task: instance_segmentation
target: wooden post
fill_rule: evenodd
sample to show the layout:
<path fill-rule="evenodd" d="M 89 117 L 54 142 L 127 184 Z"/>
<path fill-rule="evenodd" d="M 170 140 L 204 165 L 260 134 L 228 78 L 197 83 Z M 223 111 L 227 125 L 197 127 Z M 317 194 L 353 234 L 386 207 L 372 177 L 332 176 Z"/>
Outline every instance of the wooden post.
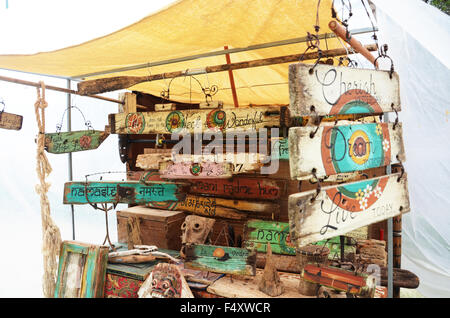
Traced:
<path fill-rule="evenodd" d="M 228 70 L 228 71 L 230 82 L 231 89 L 233 98 L 234 105 L 236 108 L 239 107 L 238 103 L 237 94 L 235 86 L 234 78 L 232 70 Z M 225 55 L 227 64 L 231 64 L 230 56 L 227 52 Z M 228 46 L 224 46 L 224 50 L 228 50 Z"/>
<path fill-rule="evenodd" d="M 402 215 L 393 218 L 393 268 L 396 269 L 400 269 L 401 267 L 401 249 L 402 235 L 401 237 L 402 229 Z M 400 298 L 400 288 L 398 287 L 394 287 L 393 290 L 393 297 L 396 298 Z"/>

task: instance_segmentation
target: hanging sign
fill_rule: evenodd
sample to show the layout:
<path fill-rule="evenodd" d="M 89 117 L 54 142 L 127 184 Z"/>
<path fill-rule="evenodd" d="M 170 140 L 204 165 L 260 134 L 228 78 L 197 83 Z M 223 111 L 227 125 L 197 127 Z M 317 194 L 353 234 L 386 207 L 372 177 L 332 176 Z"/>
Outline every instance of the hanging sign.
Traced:
<path fill-rule="evenodd" d="M 184 264 L 186 268 L 221 273 L 241 275 L 256 275 L 256 252 L 243 248 L 209 245 L 194 244 L 185 246 L 185 260 Z"/>
<path fill-rule="evenodd" d="M 12 130 L 19 130 L 22 128 L 23 116 L 10 113 L 7 113 L 3 111 L 1 112 L 0 113 L 0 128 Z"/>
<path fill-rule="evenodd" d="M 341 125 L 313 127 L 292 127 L 289 131 L 289 142 L 291 147 L 290 166 L 291 178 L 300 180 L 312 178 L 314 174 L 319 178 L 344 173 L 358 171 L 390 165 L 405 160 L 402 132 L 402 127 L 400 123 L 370 123 L 364 124 Z"/>
<path fill-rule="evenodd" d="M 256 249 L 258 252 L 267 253 L 267 244 L 270 243 L 273 253 L 289 255 L 296 255 L 296 250 L 290 239 L 289 223 L 281 222 L 257 220 L 249 220 L 246 224 L 244 229 L 245 247 L 249 249 Z"/>
<path fill-rule="evenodd" d="M 228 178 L 232 176 L 234 169 L 233 164 L 224 162 L 220 163 L 210 162 L 201 162 L 197 163 L 181 162 L 165 161 L 159 163 L 159 171 L 162 178 L 172 179 L 176 179 L 203 178 Z"/>
<path fill-rule="evenodd" d="M 56 154 L 67 153 L 89 150 L 97 149 L 104 140 L 109 136 L 109 132 L 104 131 L 90 130 L 84 130 L 82 131 L 48 133 L 45 134 L 45 148 L 47 152 Z"/>
<path fill-rule="evenodd" d="M 394 72 L 391 77 L 389 71 L 350 68 L 348 67 L 318 64 L 313 67 L 307 64 L 298 63 L 289 65 L 289 74 L 290 110 L 291 116 L 322 116 L 344 114 L 380 114 L 385 112 L 400 111 L 399 79 L 398 74 Z"/>
<path fill-rule="evenodd" d="M 116 134 L 151 134 L 194 133 L 195 130 L 202 131 L 220 131 L 224 132 L 231 129 L 240 129 L 244 130 L 268 127 L 273 127 L 288 126 L 288 108 L 283 106 L 258 106 L 256 107 L 248 107 L 225 109 L 227 108 L 184 110 L 142 112 L 110 114 L 109 121 L 111 128 L 111 133 Z"/>
<path fill-rule="evenodd" d="M 161 182 L 151 181 L 145 183 L 129 181 L 125 182 L 100 181 L 94 182 L 66 182 L 64 188 L 64 204 L 113 203 L 140 204 L 144 204 L 149 202 L 174 201 L 182 200 L 186 197 L 184 193 L 188 185 L 184 183 Z"/>
<path fill-rule="evenodd" d="M 406 174 L 396 173 L 389 175 L 335 186 L 323 187 L 319 193 L 314 190 L 290 195 L 288 207 L 291 239 L 298 248 L 305 245 L 347 233 L 358 228 L 372 224 L 410 211 Z"/>

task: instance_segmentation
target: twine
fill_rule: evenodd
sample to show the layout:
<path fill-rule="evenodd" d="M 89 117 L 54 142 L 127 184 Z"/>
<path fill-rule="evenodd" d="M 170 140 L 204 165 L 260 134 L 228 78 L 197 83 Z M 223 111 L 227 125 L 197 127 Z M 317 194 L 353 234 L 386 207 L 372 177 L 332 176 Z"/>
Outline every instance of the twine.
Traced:
<path fill-rule="evenodd" d="M 46 298 L 54 297 L 57 276 L 59 251 L 61 242 L 61 235 L 58 227 L 51 218 L 50 211 L 50 204 L 47 195 L 50 184 L 45 181 L 46 177 L 51 173 L 52 169 L 44 151 L 45 135 L 45 108 L 49 105 L 45 100 L 45 84 L 40 81 L 41 87 L 36 89 L 38 97 L 35 106 L 35 114 L 39 132 L 37 139 L 37 165 L 36 169 L 40 184 L 36 185 L 35 191 L 40 195 L 43 246 L 42 247 L 44 271 L 43 280 L 43 293 Z M 42 89 L 42 98 L 41 96 Z"/>

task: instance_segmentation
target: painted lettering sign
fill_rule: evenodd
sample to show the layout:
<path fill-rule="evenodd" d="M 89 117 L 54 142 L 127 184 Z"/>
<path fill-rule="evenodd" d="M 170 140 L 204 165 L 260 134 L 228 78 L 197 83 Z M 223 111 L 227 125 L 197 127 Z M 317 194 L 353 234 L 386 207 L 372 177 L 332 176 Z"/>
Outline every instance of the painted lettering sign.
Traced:
<path fill-rule="evenodd" d="M 88 150 L 92 150 L 98 148 L 103 141 L 109 136 L 109 133 L 104 131 L 87 130 L 83 131 L 64 132 L 54 133 L 45 133 L 45 148 L 47 152 L 57 154 L 75 152 Z"/>
<path fill-rule="evenodd" d="M 257 107 L 247 107 L 228 109 L 224 108 L 212 109 L 181 110 L 167 111 L 128 113 L 110 114 L 109 119 L 112 133 L 121 134 L 182 133 L 192 133 L 196 130 L 201 131 L 225 131 L 229 129 L 257 129 L 269 126 L 274 127 L 285 126 L 285 121 L 289 120 L 287 117 L 287 107 L 269 106 L 259 106 Z"/>
<path fill-rule="evenodd" d="M 159 171 L 162 178 L 173 179 L 204 178 L 228 178 L 232 176 L 234 168 L 233 164 L 229 163 L 201 162 L 197 163 L 164 161 L 159 163 Z"/>
<path fill-rule="evenodd" d="M 185 254 L 186 255 L 184 264 L 186 268 L 222 273 L 242 275 L 256 275 L 256 252 L 243 248 L 221 246 L 193 244 L 194 245 L 186 245 Z"/>
<path fill-rule="evenodd" d="M 324 126 L 319 127 L 317 131 L 315 127 L 292 127 L 289 131 L 289 137 L 291 154 L 290 159 L 290 167 L 291 177 L 299 180 L 311 178 L 315 174 L 319 178 L 337 174 L 363 170 L 385 166 L 405 160 L 402 132 L 402 127 L 400 123 L 394 127 L 394 123 L 369 123 L 365 124 L 359 124 Z"/>
<path fill-rule="evenodd" d="M 148 203 L 149 207 L 168 210 L 184 211 L 203 216 L 212 217 L 218 217 L 232 219 L 246 219 L 248 212 L 257 213 L 272 213 L 279 210 L 280 206 L 276 203 L 260 201 L 254 201 L 236 200 L 187 194 L 184 200 L 177 202 L 152 202 Z"/>
<path fill-rule="evenodd" d="M 10 113 L 7 113 L 2 111 L 1 113 L 0 111 L 0 128 L 12 130 L 19 130 L 22 128 L 23 116 Z"/>
<path fill-rule="evenodd" d="M 271 152 L 271 158 L 272 160 L 276 159 L 281 160 L 289 160 L 289 143 L 287 138 L 271 138 L 271 143 L 272 147 Z"/>
<path fill-rule="evenodd" d="M 289 220 L 291 235 L 291 239 L 298 247 L 347 233 L 358 228 L 390 218 L 410 211 L 406 175 L 394 174 L 350 183 L 346 183 L 336 186 L 323 187 L 318 194 L 315 190 L 289 195 Z"/>
<path fill-rule="evenodd" d="M 391 79 L 389 71 L 362 69 L 318 64 L 313 69 L 311 65 L 298 63 L 289 65 L 289 78 L 290 108 L 291 116 L 320 116 L 344 114 L 380 114 L 385 112 L 400 111 L 399 78 L 397 73 L 393 73 Z"/>
<path fill-rule="evenodd" d="M 228 197 L 239 199 L 252 199 L 271 200 L 278 199 L 285 191 L 286 182 L 283 180 L 276 180 L 264 178 L 240 177 L 235 176 L 235 177 L 228 179 L 194 179 L 190 180 L 191 184 L 189 191 L 191 193 Z"/>
<path fill-rule="evenodd" d="M 270 243 L 273 253 L 291 255 L 296 255 L 296 251 L 295 246 L 291 243 L 290 238 L 289 223 L 257 220 L 249 220 L 246 224 L 244 231 L 245 242 L 244 244 L 247 249 L 255 249 L 259 252 L 267 253 L 267 244 Z"/>
<path fill-rule="evenodd" d="M 143 204 L 154 201 L 158 202 L 165 201 L 176 201 L 183 200 L 185 196 L 184 192 L 187 184 L 166 182 L 151 182 L 143 183 L 130 181 L 126 182 L 114 182 L 101 181 L 97 182 L 66 182 L 64 188 L 64 204 L 112 203 Z"/>

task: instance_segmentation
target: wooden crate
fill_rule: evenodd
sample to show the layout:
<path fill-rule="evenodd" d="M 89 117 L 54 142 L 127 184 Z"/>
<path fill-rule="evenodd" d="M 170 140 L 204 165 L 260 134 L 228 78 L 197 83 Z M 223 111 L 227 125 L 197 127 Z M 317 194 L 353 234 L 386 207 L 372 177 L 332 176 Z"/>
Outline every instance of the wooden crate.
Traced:
<path fill-rule="evenodd" d="M 142 244 L 147 245 L 155 245 L 159 248 L 174 250 L 180 251 L 181 245 L 181 225 L 182 225 L 187 214 L 177 211 L 172 211 L 148 208 L 143 206 L 136 206 L 116 212 L 117 218 L 118 241 L 121 243 L 127 243 L 127 222 L 128 218 L 133 217 L 138 219 Z"/>

